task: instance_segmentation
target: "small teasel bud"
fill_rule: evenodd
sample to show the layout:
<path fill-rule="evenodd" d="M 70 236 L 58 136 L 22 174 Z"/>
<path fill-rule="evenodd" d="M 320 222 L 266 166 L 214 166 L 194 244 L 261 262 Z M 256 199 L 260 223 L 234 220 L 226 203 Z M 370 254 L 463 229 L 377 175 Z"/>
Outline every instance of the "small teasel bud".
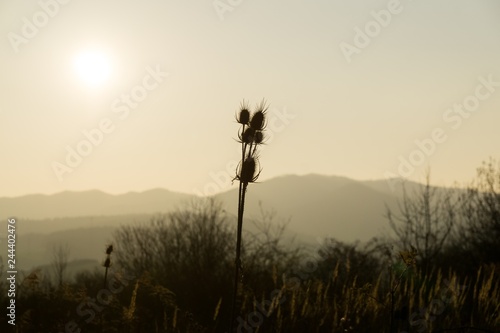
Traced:
<path fill-rule="evenodd" d="M 106 259 L 103 265 L 104 267 L 109 268 L 111 264 L 111 261 L 109 257 L 107 258 Z"/>
<path fill-rule="evenodd" d="M 112 253 L 113 249 L 113 245 L 109 245 L 106 250 L 106 254 L 109 255 Z"/>
<path fill-rule="evenodd" d="M 253 128 L 249 127 L 244 132 L 241 138 L 242 142 L 249 144 L 253 142 L 254 140 L 255 135 L 255 131 Z"/>
<path fill-rule="evenodd" d="M 238 123 L 245 125 L 247 125 L 249 122 L 250 118 L 250 114 L 248 105 L 244 100 L 241 104 L 239 114 L 237 118 Z"/>
<path fill-rule="evenodd" d="M 257 131 L 255 134 L 254 138 L 254 142 L 257 144 L 261 144 L 263 140 L 263 132 L 261 131 Z"/>
<path fill-rule="evenodd" d="M 240 181 L 244 182 L 242 183 L 247 183 L 255 181 L 256 162 L 254 158 L 252 157 L 248 157 L 250 158 L 245 159 L 241 167 L 240 177 Z"/>

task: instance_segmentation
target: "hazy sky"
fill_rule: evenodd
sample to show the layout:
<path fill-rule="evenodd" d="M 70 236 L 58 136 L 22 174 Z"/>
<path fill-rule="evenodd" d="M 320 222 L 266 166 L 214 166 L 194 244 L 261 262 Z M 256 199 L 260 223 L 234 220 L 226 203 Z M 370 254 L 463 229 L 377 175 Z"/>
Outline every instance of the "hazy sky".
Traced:
<path fill-rule="evenodd" d="M 346 176 L 356 179 L 381 179 L 392 175 L 421 180 L 423 170 L 430 165 L 434 183 L 448 185 L 473 179 L 476 167 L 489 156 L 500 157 L 500 0 L 399 1 L 297 1 L 232 0 L 210 1 L 103 1 L 80 0 L 0 1 L 0 149 L 1 155 L 0 196 L 93 189 L 116 193 L 161 187 L 189 193 L 208 193 L 229 188 L 228 176 L 238 156 L 237 129 L 234 116 L 243 98 L 254 105 L 264 98 L 269 102 L 269 140 L 261 155 L 262 180 L 284 174 L 315 173 Z"/>

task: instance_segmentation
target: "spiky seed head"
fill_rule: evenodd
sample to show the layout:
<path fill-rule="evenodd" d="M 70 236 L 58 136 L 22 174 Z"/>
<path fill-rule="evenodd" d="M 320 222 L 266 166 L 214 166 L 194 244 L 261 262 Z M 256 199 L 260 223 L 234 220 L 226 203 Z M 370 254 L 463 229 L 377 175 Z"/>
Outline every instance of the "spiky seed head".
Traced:
<path fill-rule="evenodd" d="M 248 124 L 250 120 L 250 114 L 248 102 L 247 102 L 244 100 L 243 100 L 240 105 L 240 111 L 237 117 L 237 122 L 244 125 L 248 125 Z"/>
<path fill-rule="evenodd" d="M 264 136 L 263 137 L 263 132 L 261 131 L 257 131 L 255 134 L 255 135 L 254 139 L 256 144 L 261 144 L 263 140 Z"/>
<path fill-rule="evenodd" d="M 245 125 L 247 125 L 249 122 L 250 117 L 250 113 L 248 109 L 241 109 L 239 115 L 237 119 L 238 123 Z"/>
<path fill-rule="evenodd" d="M 106 250 L 106 254 L 109 255 L 112 253 L 113 249 L 113 245 L 109 245 Z"/>
<path fill-rule="evenodd" d="M 268 107 L 266 104 L 266 102 L 264 98 L 257 107 L 256 112 L 259 111 L 261 111 L 265 113 L 267 111 Z"/>
<path fill-rule="evenodd" d="M 243 142 L 249 144 L 253 142 L 254 140 L 255 135 L 255 131 L 253 128 L 249 127 L 244 132 L 241 139 L 242 141 Z"/>
<path fill-rule="evenodd" d="M 250 121 L 250 127 L 257 131 L 260 131 L 264 129 L 265 125 L 265 118 L 264 111 L 256 111 L 258 112 L 254 113 Z"/>
<path fill-rule="evenodd" d="M 248 183 L 252 182 L 256 180 L 255 176 L 256 168 L 256 162 L 254 158 L 252 157 L 248 157 L 250 158 L 245 159 L 241 167 L 240 178 L 239 176 L 240 180 L 244 183 Z"/>
<path fill-rule="evenodd" d="M 255 112 L 252 116 L 250 122 L 250 126 L 256 130 L 259 131 L 263 130 L 265 127 L 265 115 L 268 108 L 268 107 L 264 98 L 257 107 Z"/>

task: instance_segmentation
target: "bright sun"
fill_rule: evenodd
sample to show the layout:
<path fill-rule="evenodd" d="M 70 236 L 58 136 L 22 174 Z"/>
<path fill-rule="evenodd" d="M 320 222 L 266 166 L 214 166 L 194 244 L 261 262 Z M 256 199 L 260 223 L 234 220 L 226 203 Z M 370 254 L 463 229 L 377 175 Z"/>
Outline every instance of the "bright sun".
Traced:
<path fill-rule="evenodd" d="M 101 86 L 108 81 L 111 73 L 111 65 L 108 56 L 103 52 L 95 50 L 88 50 L 78 54 L 75 58 L 74 63 L 74 68 L 79 78 L 87 85 L 93 87 L 97 87 Z"/>

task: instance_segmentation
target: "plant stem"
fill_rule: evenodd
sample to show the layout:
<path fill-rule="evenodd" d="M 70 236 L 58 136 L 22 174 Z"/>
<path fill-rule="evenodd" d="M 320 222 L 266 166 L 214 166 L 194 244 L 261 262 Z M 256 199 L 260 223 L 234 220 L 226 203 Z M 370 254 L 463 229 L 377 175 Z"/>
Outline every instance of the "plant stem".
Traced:
<path fill-rule="evenodd" d="M 237 238 L 236 250 L 235 269 L 234 281 L 233 290 L 233 295 L 231 309 L 230 329 L 229 332 L 233 332 L 233 326 L 235 321 L 236 309 L 236 305 L 238 289 L 240 279 L 241 263 L 241 249 L 242 231 L 243 217 L 245 196 L 248 183 L 244 183 L 240 181 L 239 187 L 238 210 L 238 215 Z"/>
<path fill-rule="evenodd" d="M 106 285 L 108 272 L 108 267 L 105 267 L 104 283 L 104 284 L 103 288 L 106 289 Z"/>

